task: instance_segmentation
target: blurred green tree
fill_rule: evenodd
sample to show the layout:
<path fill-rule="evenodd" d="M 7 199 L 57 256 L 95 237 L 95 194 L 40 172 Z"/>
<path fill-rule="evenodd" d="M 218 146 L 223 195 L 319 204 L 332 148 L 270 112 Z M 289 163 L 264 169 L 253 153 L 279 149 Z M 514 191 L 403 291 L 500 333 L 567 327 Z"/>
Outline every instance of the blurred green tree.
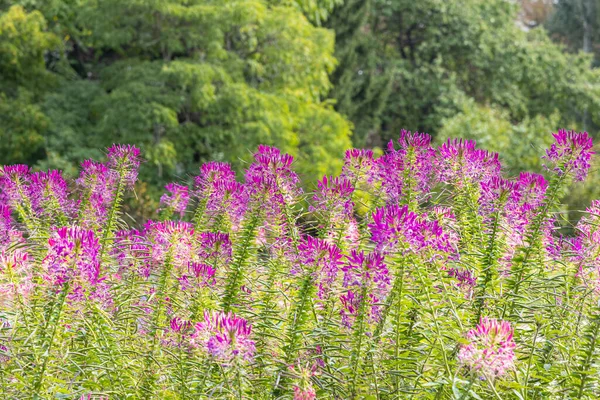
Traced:
<path fill-rule="evenodd" d="M 374 0 L 367 27 L 377 40 L 377 64 L 384 72 L 393 75 L 391 92 L 384 110 L 380 131 L 383 140 L 395 137 L 400 128 L 426 130 L 434 134 L 442 128 L 443 121 L 461 111 L 465 98 L 473 99 L 477 104 L 508 112 L 507 119 L 516 125 L 539 116 L 549 118 L 557 112 L 561 126 L 574 128 L 580 125 L 587 114 L 593 121 L 600 116 L 600 73 L 590 68 L 590 56 L 583 54 L 566 54 L 562 47 L 552 42 L 543 28 L 529 29 L 518 23 L 519 8 L 517 4 L 500 0 L 425 0 L 417 2 L 406 0 Z"/>
<path fill-rule="evenodd" d="M 39 31 L 45 31 L 43 13 L 49 25 L 49 35 L 64 38 L 64 52 L 58 54 L 69 66 L 51 73 L 57 84 L 34 104 L 45 124 L 32 129 L 39 136 L 44 135 L 43 152 L 37 159 L 39 166 L 67 168 L 113 142 L 134 143 L 142 147 L 146 158 L 145 173 L 152 182 L 157 183 L 193 172 L 201 162 L 210 159 L 233 161 L 239 166 L 257 144 L 266 142 L 299 157 L 298 170 L 313 179 L 342 168 L 338 157 L 350 144 L 350 124 L 326 101 L 321 101 L 331 88 L 328 76 L 335 66 L 333 33 L 312 24 L 303 14 L 301 4 L 260 0 L 140 0 L 124 2 L 113 0 L 51 0 L 47 2 L 24 2 L 40 24 Z M 28 80 L 38 80 L 32 72 L 16 68 Z M 25 13 L 21 7 L 11 7 L 6 15 L 19 11 Z M 334 5 L 324 2 L 318 6 L 326 10 Z M 4 64 L 0 62 L 0 72 L 6 77 Z M 49 73 L 42 64 L 40 70 Z"/>
<path fill-rule="evenodd" d="M 389 73 L 382 73 L 380 62 L 381 58 L 377 51 L 377 39 L 369 30 L 367 24 L 372 5 L 372 0 L 346 0 L 343 4 L 336 7 L 325 25 L 335 31 L 336 45 L 335 55 L 338 61 L 338 65 L 331 76 L 333 86 L 329 96 L 336 100 L 335 109 L 348 117 L 354 125 L 353 143 L 357 147 L 378 145 L 377 128 L 381 121 L 381 115 L 384 110 L 391 86 L 391 77 Z"/>

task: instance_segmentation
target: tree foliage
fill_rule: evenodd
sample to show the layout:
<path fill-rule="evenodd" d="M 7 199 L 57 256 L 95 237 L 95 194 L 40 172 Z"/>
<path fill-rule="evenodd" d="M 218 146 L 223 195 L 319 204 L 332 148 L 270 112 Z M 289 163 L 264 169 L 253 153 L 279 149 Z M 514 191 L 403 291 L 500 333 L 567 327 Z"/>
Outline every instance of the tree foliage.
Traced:
<path fill-rule="evenodd" d="M 330 89 L 329 74 L 335 66 L 333 34 L 315 26 L 302 14 L 299 5 L 258 0 L 203 1 L 82 1 L 31 2 L 29 12 L 16 5 L 3 15 L 4 25 L 26 24 L 26 32 L 10 35 L 0 63 L 1 74 L 16 83 L 21 75 L 26 83 L 41 80 L 35 74 L 48 74 L 57 82 L 29 106 L 43 123 L 29 124 L 16 133 L 22 143 L 25 135 L 44 139 L 42 154 L 16 155 L 11 161 L 38 162 L 40 166 L 66 168 L 115 141 L 140 144 L 147 155 L 146 173 L 156 183 L 175 175 L 189 173 L 198 162 L 210 158 L 226 159 L 235 162 L 248 157 L 248 149 L 262 142 L 272 143 L 299 157 L 301 173 L 320 175 L 333 172 L 342 166 L 336 157 L 349 145 L 350 124 L 321 99 Z M 57 36 L 64 38 L 62 50 L 57 56 L 69 68 L 45 68 L 42 56 Z M 38 35 L 30 40 L 24 35 Z"/>

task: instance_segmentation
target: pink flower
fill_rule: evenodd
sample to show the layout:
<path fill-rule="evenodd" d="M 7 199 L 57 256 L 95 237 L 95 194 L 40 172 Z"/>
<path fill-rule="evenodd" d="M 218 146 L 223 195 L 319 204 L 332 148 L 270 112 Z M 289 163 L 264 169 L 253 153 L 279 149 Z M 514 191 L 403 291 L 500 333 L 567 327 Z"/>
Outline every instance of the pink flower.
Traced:
<path fill-rule="evenodd" d="M 316 393 L 313 387 L 312 386 L 307 388 L 302 389 L 298 386 L 294 386 L 294 400 L 312 400 L 316 399 Z"/>
<path fill-rule="evenodd" d="M 114 196 L 114 185 L 115 177 L 104 164 L 95 162 L 91 160 L 84 160 L 81 165 L 82 169 L 76 183 L 83 190 L 83 202 L 80 211 L 81 224 L 87 228 L 99 228 L 106 220 L 109 208 Z"/>
<path fill-rule="evenodd" d="M 391 280 L 389 272 L 384 262 L 384 257 L 377 253 L 373 253 L 366 255 L 362 252 L 358 252 L 353 250 L 347 258 L 347 262 L 342 268 L 344 274 L 343 285 L 348 291 L 339 297 L 343 307 L 341 313 L 343 321 L 346 326 L 352 326 L 357 316 L 362 302 L 367 302 L 368 319 L 375 322 L 379 320 L 380 316 L 380 307 L 389 293 Z M 362 298 L 362 292 L 366 292 L 366 298 Z"/>
<path fill-rule="evenodd" d="M 113 171 L 123 175 L 123 182 L 127 187 L 132 188 L 137 180 L 138 172 L 141 161 L 140 155 L 140 151 L 137 147 L 130 145 L 117 145 L 115 144 L 108 149 L 108 156 L 107 166 Z"/>
<path fill-rule="evenodd" d="M 470 330 L 467 334 L 468 344 L 461 347 L 458 355 L 458 359 L 461 364 L 472 370 L 480 373 L 484 378 L 491 379 L 502 376 L 515 367 L 515 357 L 514 350 L 516 346 L 513 337 L 513 330 L 508 322 L 484 317 L 475 329 Z"/>
<path fill-rule="evenodd" d="M 92 284 L 99 282 L 100 265 L 98 254 L 100 248 L 100 244 L 93 231 L 83 229 L 77 226 L 54 229 L 48 241 L 48 252 L 43 261 L 43 265 L 47 273 L 47 278 L 53 285 L 60 286 L 73 279 L 79 277 Z"/>
<path fill-rule="evenodd" d="M 149 221 L 146 225 L 147 236 L 148 240 L 151 244 L 150 251 L 150 263 L 152 268 L 161 268 L 165 262 L 170 261 L 177 271 L 181 273 L 187 270 L 189 262 L 194 260 L 195 254 L 193 245 L 195 241 L 193 225 L 189 223 L 180 221 L 173 221 L 155 222 Z"/>
<path fill-rule="evenodd" d="M 298 250 L 293 271 L 297 271 L 307 268 L 313 276 L 316 285 L 318 289 L 318 297 L 322 299 L 326 298 L 331 291 L 338 276 L 340 266 L 343 265 L 342 256 L 340 249 L 334 245 L 330 244 L 323 240 L 309 236 L 305 236 L 298 245 Z"/>
<path fill-rule="evenodd" d="M 11 165 L 0 167 L 0 186 L 2 198 L 12 205 L 16 202 L 23 202 L 27 200 L 24 197 L 26 196 L 25 188 L 30 184 L 30 179 L 29 166 L 18 164 L 16 165 Z"/>
<path fill-rule="evenodd" d="M 379 189 L 378 184 L 382 181 L 383 167 L 382 161 L 374 158 L 373 150 L 368 149 L 350 149 L 345 152 L 344 164 L 341 176 L 351 181 L 356 188 L 360 188 L 364 190 L 368 190 Z"/>
<path fill-rule="evenodd" d="M 231 225 L 232 230 L 236 231 L 239 227 L 242 218 L 246 209 L 247 197 L 242 185 L 235 180 L 235 174 L 230 165 L 226 163 L 216 162 L 210 162 L 202 165 L 200 169 L 200 175 L 195 177 L 194 194 L 197 198 L 199 204 L 203 206 L 205 215 L 204 218 L 208 226 L 213 226 L 219 218 L 226 215 Z"/>
<path fill-rule="evenodd" d="M 478 181 L 485 177 L 491 178 L 491 177 L 500 175 L 501 165 L 498 159 L 498 154 L 475 148 L 475 141 L 459 139 L 448 139 L 438 150 L 438 156 L 439 178 L 441 182 L 459 185 L 463 185 L 465 180 L 473 182 Z"/>
<path fill-rule="evenodd" d="M 174 183 L 170 183 L 165 186 L 165 189 L 170 193 L 166 193 L 161 196 L 160 201 L 162 206 L 167 209 L 172 210 L 172 212 L 179 213 L 182 218 L 189 202 L 189 196 L 188 187 Z"/>
<path fill-rule="evenodd" d="M 50 217 L 55 212 L 61 213 L 64 217 L 73 216 L 75 209 L 75 202 L 68 198 L 69 193 L 66 181 L 63 177 L 61 171 L 56 170 L 52 170 L 47 172 L 38 172 L 31 174 L 30 178 L 31 182 L 28 189 L 32 207 L 37 216 L 43 216 Z"/>
<path fill-rule="evenodd" d="M 544 158 L 548 160 L 553 164 L 553 168 L 547 167 L 560 175 L 565 174 L 572 174 L 575 180 L 580 181 L 584 180 L 590 167 L 590 161 L 593 154 L 593 141 L 587 132 L 579 133 L 572 131 L 567 131 L 562 129 L 553 134 L 556 141 L 546 152 L 546 156 Z"/>
<path fill-rule="evenodd" d="M 195 325 L 195 332 L 192 336 L 192 340 L 196 341 L 202 346 L 205 351 L 217 360 L 225 365 L 229 365 L 234 359 L 248 361 L 252 361 L 255 350 L 255 345 L 253 340 L 251 340 L 252 326 L 245 320 L 238 317 L 231 313 L 215 312 L 210 313 L 205 310 L 204 317 L 204 321 Z"/>
<path fill-rule="evenodd" d="M 371 238 L 376 244 L 377 250 L 385 254 L 413 252 L 415 253 L 425 248 L 428 248 L 435 251 L 448 254 L 454 252 L 448 236 L 444 233 L 442 228 L 437 220 L 429 220 L 409 210 L 407 205 L 401 206 L 395 205 L 391 205 L 376 210 L 373 216 L 373 222 L 368 225 L 371 232 Z"/>
<path fill-rule="evenodd" d="M 433 163 L 436 152 L 431 146 L 431 137 L 427 134 L 402 130 L 398 143 L 400 148 L 396 151 L 393 140 L 389 142 L 386 154 L 381 158 L 383 171 L 382 178 L 387 200 L 395 204 L 410 195 L 412 200 L 421 200 L 429 195 L 430 188 L 433 183 Z"/>

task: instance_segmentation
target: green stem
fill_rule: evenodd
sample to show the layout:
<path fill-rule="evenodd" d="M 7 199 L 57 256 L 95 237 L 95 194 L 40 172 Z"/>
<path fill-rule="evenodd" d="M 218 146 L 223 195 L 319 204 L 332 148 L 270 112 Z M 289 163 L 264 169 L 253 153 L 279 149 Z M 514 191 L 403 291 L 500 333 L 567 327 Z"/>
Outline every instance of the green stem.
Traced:
<path fill-rule="evenodd" d="M 54 311 L 49 322 L 52 326 L 52 330 L 49 339 L 43 343 L 42 348 L 43 352 L 42 353 L 43 361 L 38 376 L 36 377 L 33 389 L 34 399 L 37 399 L 43 386 L 43 383 L 48 361 L 51 355 L 50 354 L 59 323 L 63 307 L 69 288 L 69 284 L 67 281 L 62 288 L 58 298 L 58 309 L 56 312 L 56 317 L 54 317 Z"/>

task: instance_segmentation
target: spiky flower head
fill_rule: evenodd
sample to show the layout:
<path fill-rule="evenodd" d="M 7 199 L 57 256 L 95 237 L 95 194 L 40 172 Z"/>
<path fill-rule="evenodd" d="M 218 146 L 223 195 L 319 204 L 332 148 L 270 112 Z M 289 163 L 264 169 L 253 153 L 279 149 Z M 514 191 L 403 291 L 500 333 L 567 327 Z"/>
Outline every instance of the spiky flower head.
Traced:
<path fill-rule="evenodd" d="M 204 321 L 196 324 L 195 328 L 195 332 L 192 336 L 191 340 L 198 345 L 201 346 L 206 353 L 213 357 L 220 363 L 226 366 L 231 364 L 234 360 L 243 361 L 252 361 L 255 350 L 255 343 L 251 338 L 252 330 L 252 326 L 245 320 L 231 313 L 215 312 L 204 311 Z"/>
<path fill-rule="evenodd" d="M 326 298 L 331 292 L 337 279 L 341 264 L 343 266 L 342 253 L 338 247 L 323 240 L 309 236 L 305 236 L 298 244 L 296 259 L 292 271 L 297 272 L 301 270 L 306 270 L 312 275 L 318 291 L 318 297 L 322 299 Z"/>
<path fill-rule="evenodd" d="M 556 142 L 547 150 L 544 158 L 551 162 L 553 166 L 546 166 L 546 168 L 551 169 L 559 175 L 568 174 L 572 175 L 576 181 L 583 181 L 587 176 L 590 166 L 590 161 L 594 153 L 593 149 L 593 141 L 587 132 L 581 132 L 569 131 L 561 129 L 557 133 L 553 133 Z"/>
<path fill-rule="evenodd" d="M 490 178 L 499 175 L 501 168 L 497 153 L 490 152 L 476 148 L 476 142 L 472 140 L 456 139 L 448 139 L 438 150 L 438 161 L 440 170 L 438 176 L 441 182 L 462 186 L 466 181 L 475 182 L 479 181 L 484 177 Z"/>
<path fill-rule="evenodd" d="M 25 201 L 27 196 L 26 189 L 30 182 L 30 172 L 28 166 L 20 164 L 10 165 L 0 167 L 0 186 L 2 199 L 12 206 L 15 202 L 16 203 Z"/>
<path fill-rule="evenodd" d="M 200 247 L 199 254 L 200 258 L 206 262 L 210 262 L 214 264 L 219 264 L 221 265 L 228 264 L 231 259 L 232 253 L 232 243 L 230 239 L 229 234 L 220 232 L 203 232 L 200 236 Z"/>
<path fill-rule="evenodd" d="M 332 224 L 352 217 L 353 206 L 352 195 L 354 189 L 350 180 L 344 177 L 329 177 L 325 176 L 317 183 L 317 190 L 313 197 L 313 205 L 312 209 L 322 214 L 326 214 Z"/>
<path fill-rule="evenodd" d="M 468 344 L 462 346 L 457 357 L 460 363 L 473 371 L 480 373 L 483 378 L 492 379 L 503 376 L 509 371 L 514 369 L 516 357 L 514 351 L 516 345 L 513 339 L 513 330 L 509 322 L 483 317 L 475 329 L 470 330 L 467 334 Z"/>
<path fill-rule="evenodd" d="M 81 171 L 76 183 L 83 193 L 83 201 L 79 212 L 82 225 L 87 228 L 98 228 L 103 225 L 106 220 L 109 208 L 114 196 L 114 185 L 115 177 L 105 164 L 96 162 L 92 160 L 86 160 L 81 163 Z"/>
<path fill-rule="evenodd" d="M 48 240 L 48 252 L 43 261 L 43 265 L 47 275 L 46 279 L 53 285 L 60 286 L 76 278 L 81 277 L 83 281 L 93 284 L 98 283 L 100 278 L 100 264 L 98 255 L 100 247 L 100 244 L 93 231 L 84 229 L 77 226 L 70 227 L 55 228 Z"/>
<path fill-rule="evenodd" d="M 510 209 L 513 210 L 517 207 L 520 197 L 520 183 L 515 181 L 506 179 L 499 176 L 494 176 L 480 182 L 481 195 L 479 200 L 480 206 L 480 212 L 484 215 L 488 215 L 497 211 Z"/>
<path fill-rule="evenodd" d="M 347 257 L 347 261 L 342 268 L 344 274 L 343 281 L 343 286 L 347 291 L 340 298 L 342 305 L 341 313 L 343 322 L 347 326 L 352 326 L 361 307 L 362 302 L 366 302 L 365 309 L 368 313 L 368 320 L 375 322 L 379 320 L 381 314 L 380 309 L 382 304 L 389 293 L 391 280 L 389 272 L 384 262 L 384 257 L 378 253 L 374 252 L 367 255 L 363 252 L 352 250 L 351 254 Z M 366 297 L 362 298 L 362 293 L 366 293 Z"/>
<path fill-rule="evenodd" d="M 181 221 L 169 221 L 157 222 L 149 221 L 146 225 L 146 235 L 147 239 L 151 245 L 150 250 L 150 268 L 162 268 L 165 262 L 171 262 L 178 272 L 183 273 L 187 270 L 189 262 L 194 260 L 195 256 L 194 247 L 195 238 L 193 225 L 189 223 Z"/>
<path fill-rule="evenodd" d="M 398 142 L 400 148 L 396 150 L 394 141 L 389 141 L 387 148 L 387 153 L 382 157 L 381 162 L 383 171 L 382 178 L 386 199 L 390 202 L 400 202 L 403 197 L 412 196 L 411 200 L 421 200 L 428 195 L 432 182 L 433 163 L 436 152 L 431 146 L 431 138 L 429 134 L 402 130 Z"/>
<path fill-rule="evenodd" d="M 204 164 L 200 168 L 200 174 L 194 178 L 196 189 L 203 193 L 212 189 L 212 185 L 217 182 L 228 181 L 235 181 L 235 173 L 228 163 L 212 161 Z"/>
<path fill-rule="evenodd" d="M 246 182 L 249 193 L 261 193 L 261 195 L 267 195 L 269 200 L 282 204 L 290 204 L 296 201 L 303 191 L 298 187 L 299 179 L 291 167 L 294 158 L 288 154 L 282 154 L 280 150 L 274 147 L 260 145 L 257 152 L 254 155 L 255 162 L 251 164 L 246 173 Z"/>
<path fill-rule="evenodd" d="M 123 182 L 127 187 L 132 188 L 137 180 L 138 173 L 141 160 L 139 148 L 131 145 L 125 145 L 115 144 L 108 149 L 107 159 L 108 157 L 107 165 L 111 170 L 115 171 L 122 176 Z"/>
<path fill-rule="evenodd" d="M 454 250 L 451 245 L 449 237 L 444 232 L 440 224 L 437 220 L 430 220 L 413 212 L 408 210 L 408 205 L 401 206 L 395 205 L 391 205 L 377 209 L 373 215 L 372 222 L 368 226 L 370 230 L 372 240 L 375 242 L 377 250 L 385 254 L 413 252 L 416 253 L 425 248 L 444 253 L 452 253 Z"/>
<path fill-rule="evenodd" d="M 68 198 L 69 193 L 67 184 L 60 171 L 56 170 L 52 170 L 47 172 L 43 171 L 31 174 L 30 179 L 30 184 L 28 189 L 32 207 L 37 216 L 44 217 L 49 217 L 56 213 L 61 214 L 65 217 L 72 216 L 75 210 L 75 202 Z"/>
<path fill-rule="evenodd" d="M 200 169 L 200 174 L 194 178 L 195 186 L 194 194 L 198 199 L 199 203 L 203 204 L 205 216 L 204 218 L 209 226 L 212 226 L 217 220 L 223 216 L 227 216 L 234 232 L 238 228 L 246 208 L 247 199 L 242 185 L 235 180 L 235 173 L 229 164 L 220 162 L 210 162 L 202 165 Z"/>
<path fill-rule="evenodd" d="M 179 213 L 180 216 L 183 217 L 189 201 L 189 190 L 187 186 L 180 185 L 175 183 L 169 183 L 164 188 L 169 192 L 162 195 L 160 199 L 160 203 L 164 209 L 170 210 L 175 213 Z"/>

